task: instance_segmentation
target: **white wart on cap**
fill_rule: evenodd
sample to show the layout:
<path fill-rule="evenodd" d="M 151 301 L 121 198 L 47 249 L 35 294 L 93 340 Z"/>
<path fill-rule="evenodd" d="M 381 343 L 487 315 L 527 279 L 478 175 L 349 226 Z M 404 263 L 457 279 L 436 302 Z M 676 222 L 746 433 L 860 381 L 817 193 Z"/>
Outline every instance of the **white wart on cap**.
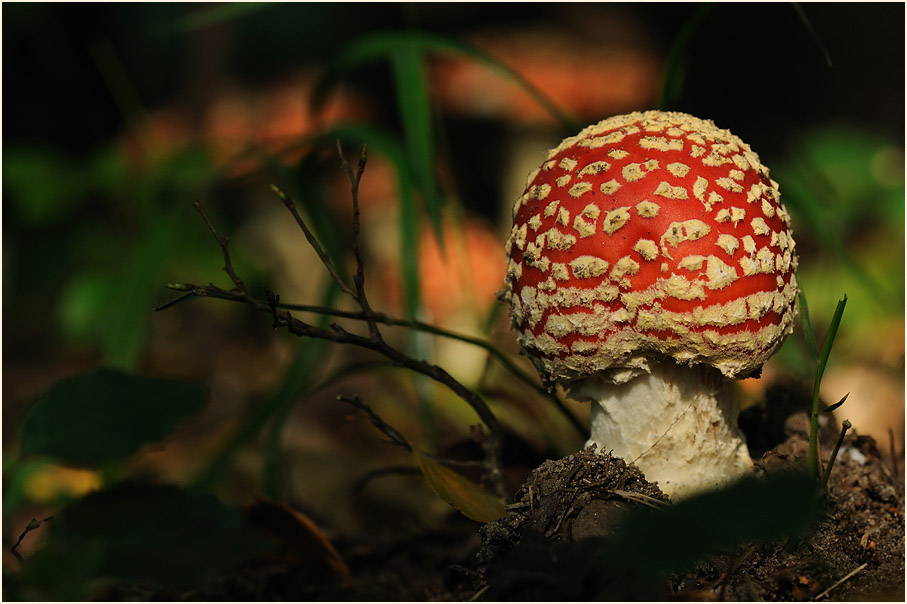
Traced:
<path fill-rule="evenodd" d="M 514 222 L 508 244 L 507 299 L 521 345 L 546 379 L 558 382 L 609 370 L 617 381 L 646 370 L 651 359 L 671 358 L 682 364 L 709 364 L 730 378 L 744 377 L 758 370 L 792 330 L 797 289 L 794 273 L 797 263 L 788 214 L 780 201 L 778 187 L 749 146 L 726 130 L 718 129 L 712 122 L 681 113 L 650 111 L 612 117 L 589 127 L 548 153 L 548 160 L 530 176 L 525 192 L 513 208 Z"/>

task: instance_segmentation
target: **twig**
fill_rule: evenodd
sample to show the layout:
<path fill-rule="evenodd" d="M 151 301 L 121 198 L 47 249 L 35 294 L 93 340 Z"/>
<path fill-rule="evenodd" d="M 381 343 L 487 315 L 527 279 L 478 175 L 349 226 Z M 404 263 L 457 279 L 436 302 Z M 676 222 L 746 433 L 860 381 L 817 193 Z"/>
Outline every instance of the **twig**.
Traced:
<path fill-rule="evenodd" d="M 405 368 L 429 377 L 445 386 L 456 394 L 472 408 L 489 430 L 489 437 L 482 443 L 485 450 L 487 463 L 486 469 L 490 481 L 494 484 L 499 495 L 505 496 L 506 490 L 504 485 L 501 452 L 503 444 L 503 430 L 497 419 L 483 399 L 463 385 L 442 368 L 422 360 L 417 360 L 390 346 L 382 339 L 362 336 L 348 332 L 335 323 L 330 331 L 296 319 L 288 312 L 280 313 L 274 312 L 274 323 L 275 327 L 286 327 L 291 334 L 303 337 L 313 337 L 327 340 L 342 344 L 349 344 L 377 352 L 386 357 L 395 366 Z"/>
<path fill-rule="evenodd" d="M 841 430 L 824 472 L 822 480 L 822 486 L 823 490 L 827 490 L 829 478 L 836 459 L 837 455 L 845 437 L 846 433 L 852 426 L 851 421 L 844 419 Z"/>
<path fill-rule="evenodd" d="M 379 330 L 372 310 L 367 298 L 364 287 L 365 280 L 364 267 L 360 244 L 360 210 L 358 194 L 359 186 L 367 160 L 367 147 L 363 144 L 355 174 L 346 159 L 339 139 L 336 139 L 336 145 L 342 168 L 347 174 L 351 184 L 351 193 L 353 208 L 353 249 L 356 266 L 356 272 L 354 276 L 354 282 L 356 289 L 356 299 L 362 310 L 369 329 L 369 333 L 372 338 L 381 338 Z"/>
<path fill-rule="evenodd" d="M 450 331 L 422 321 L 396 318 L 381 312 L 372 311 L 371 317 L 378 323 L 389 326 L 411 329 L 462 342 L 482 348 L 498 360 L 506 370 L 552 402 L 577 431 L 584 438 L 587 430 L 556 395 L 541 385 L 528 373 L 522 370 L 489 341 Z M 203 286 L 194 284 L 172 283 L 165 286 L 170 290 L 187 292 L 185 295 L 154 308 L 155 311 L 161 311 L 187 299 L 198 297 L 207 297 L 231 301 L 248 302 L 245 298 L 212 285 Z M 365 313 L 361 311 L 345 311 L 322 306 L 286 303 L 277 303 L 279 309 L 306 312 L 354 320 L 367 321 Z"/>
<path fill-rule="evenodd" d="M 309 228 L 300 215 L 292 199 L 278 187 L 272 184 L 271 188 L 291 213 L 304 235 L 310 245 L 316 253 L 328 272 L 343 292 L 356 299 L 356 294 L 343 280 L 336 270 L 327 254 L 318 242 Z"/>
<path fill-rule="evenodd" d="M 40 521 L 34 518 L 29 522 L 25 529 L 20 535 L 17 541 L 10 549 L 11 554 L 21 563 L 25 562 L 17 550 L 20 545 L 27 534 L 38 528 L 44 523 L 53 520 L 53 516 L 49 516 Z"/>
<path fill-rule="evenodd" d="M 490 585 L 485 585 L 470 598 L 469 602 L 473 602 L 476 601 L 489 589 Z"/>
<path fill-rule="evenodd" d="M 240 279 L 232 265 L 228 249 L 229 239 L 227 236 L 219 234 L 208 216 L 199 200 L 194 200 L 193 206 L 201 216 L 220 247 L 223 257 L 225 263 L 223 269 L 234 283 L 235 291 L 242 295 L 247 295 L 247 290 L 244 282 Z"/>
<path fill-rule="evenodd" d="M 365 412 L 368 416 L 372 424 L 380 431 L 387 436 L 389 443 L 403 448 L 412 453 L 412 447 L 403 435 L 392 426 L 388 424 L 367 405 L 361 402 L 358 396 L 349 397 L 341 395 L 336 399 L 347 403 Z"/>
<path fill-rule="evenodd" d="M 846 575 L 835 583 L 830 587 L 812 599 L 816 601 L 820 599 L 842 584 L 846 581 L 850 579 L 864 569 L 869 563 L 864 563 Z"/>
<path fill-rule="evenodd" d="M 230 264 L 226 237 L 219 235 L 197 201 L 196 206 L 221 248 L 225 261 L 225 269 L 237 288 L 230 293 L 212 285 L 201 287 L 183 284 L 171 288 L 204 296 L 209 296 L 242 301 L 256 310 L 271 314 L 274 328 L 286 327 L 289 332 L 300 337 L 313 337 L 341 344 L 349 344 L 379 353 L 394 365 L 425 375 L 447 387 L 472 407 L 490 433 L 481 443 L 485 455 L 484 472 L 499 496 L 506 497 L 502 460 L 504 432 L 496 417 L 483 399 L 454 378 L 443 368 L 412 357 L 386 343 L 378 330 L 376 315 L 371 309 L 364 291 L 364 269 L 359 248 L 358 186 L 365 167 L 366 152 L 364 147 L 355 174 L 346 162 L 338 143 L 342 165 L 350 178 L 354 205 L 354 250 L 356 254 L 357 270 L 354 280 L 356 287 L 355 291 L 347 286 L 287 195 L 276 186 L 271 187 L 291 213 L 307 239 L 338 286 L 358 303 L 362 311 L 360 316 L 369 323 L 369 337 L 351 333 L 336 324 L 331 324 L 329 330 L 294 318 L 289 311 L 280 312 L 279 296 L 268 292 L 267 303 L 250 297 Z M 397 443 L 412 449 L 404 439 Z"/>
<path fill-rule="evenodd" d="M 609 491 L 627 500 L 639 503 L 647 506 L 653 509 L 661 511 L 668 507 L 668 503 L 641 493 L 628 492 L 628 491 L 614 489 Z"/>

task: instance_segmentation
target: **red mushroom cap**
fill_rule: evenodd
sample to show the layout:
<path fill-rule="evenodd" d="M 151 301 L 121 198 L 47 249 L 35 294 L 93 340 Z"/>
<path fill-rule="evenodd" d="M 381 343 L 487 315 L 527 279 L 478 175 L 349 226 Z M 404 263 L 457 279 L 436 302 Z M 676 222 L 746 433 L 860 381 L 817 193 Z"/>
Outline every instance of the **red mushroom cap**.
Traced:
<path fill-rule="evenodd" d="M 548 153 L 548 160 L 529 177 L 526 191 L 514 206 L 514 224 L 508 244 L 507 299 L 521 345 L 546 380 L 568 380 L 610 370 L 611 377 L 619 382 L 648 369 L 650 360 L 673 359 L 680 364 L 711 364 L 729 378 L 746 377 L 759 369 L 792 330 L 797 289 L 794 273 L 797 263 L 788 214 L 780 201 L 778 187 L 750 147 L 712 122 L 681 113 L 652 111 L 612 117 L 589 127 Z"/>

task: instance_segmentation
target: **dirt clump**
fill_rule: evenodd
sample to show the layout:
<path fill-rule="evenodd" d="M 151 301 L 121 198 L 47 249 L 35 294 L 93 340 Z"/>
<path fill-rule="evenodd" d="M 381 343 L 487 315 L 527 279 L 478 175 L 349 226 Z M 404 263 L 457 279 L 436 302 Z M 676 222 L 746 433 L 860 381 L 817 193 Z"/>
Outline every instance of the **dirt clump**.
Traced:
<path fill-rule="evenodd" d="M 880 454 L 873 439 L 850 432 L 844 440 L 816 518 L 788 537 L 742 542 L 730 547 L 710 547 L 706 554 L 679 565 L 662 564 L 672 548 L 682 553 L 688 545 L 650 537 L 651 566 L 626 561 L 619 550 L 629 542 L 620 536 L 624 520 L 646 509 L 671 509 L 666 497 L 635 468 L 620 459 L 586 450 L 558 460 L 546 462 L 530 474 L 504 518 L 480 528 L 483 543 L 475 558 L 475 588 L 483 600 L 545 600 L 648 599 L 732 601 L 741 600 L 904 600 L 904 486 L 902 474 Z M 802 469 L 808 450 L 808 425 L 805 414 L 791 416 L 784 425 L 786 439 L 756 462 L 756 475 L 771 477 Z M 768 525 L 793 514 L 787 510 L 763 510 Z M 828 459 L 834 439 L 825 439 L 822 459 Z M 740 513 L 751 513 L 743 501 Z"/>

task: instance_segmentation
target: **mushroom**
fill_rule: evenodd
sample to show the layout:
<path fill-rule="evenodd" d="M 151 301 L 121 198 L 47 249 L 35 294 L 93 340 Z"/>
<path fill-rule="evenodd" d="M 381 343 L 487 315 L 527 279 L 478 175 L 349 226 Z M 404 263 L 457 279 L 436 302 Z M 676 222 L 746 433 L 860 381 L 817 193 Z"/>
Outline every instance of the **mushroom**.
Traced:
<path fill-rule="evenodd" d="M 753 468 L 744 439 L 736 423 L 737 405 L 732 381 L 755 375 L 793 329 L 798 289 L 794 273 L 797 263 L 788 214 L 780 200 L 778 187 L 750 147 L 728 131 L 685 113 L 649 111 L 615 116 L 588 127 L 548 152 L 547 160 L 529 176 L 525 191 L 513 208 L 514 223 L 507 243 L 508 261 L 505 298 L 522 350 L 531 358 L 546 384 L 560 383 L 573 399 L 591 401 L 591 438 L 586 442 L 635 464 L 673 500 L 728 484 Z"/>

